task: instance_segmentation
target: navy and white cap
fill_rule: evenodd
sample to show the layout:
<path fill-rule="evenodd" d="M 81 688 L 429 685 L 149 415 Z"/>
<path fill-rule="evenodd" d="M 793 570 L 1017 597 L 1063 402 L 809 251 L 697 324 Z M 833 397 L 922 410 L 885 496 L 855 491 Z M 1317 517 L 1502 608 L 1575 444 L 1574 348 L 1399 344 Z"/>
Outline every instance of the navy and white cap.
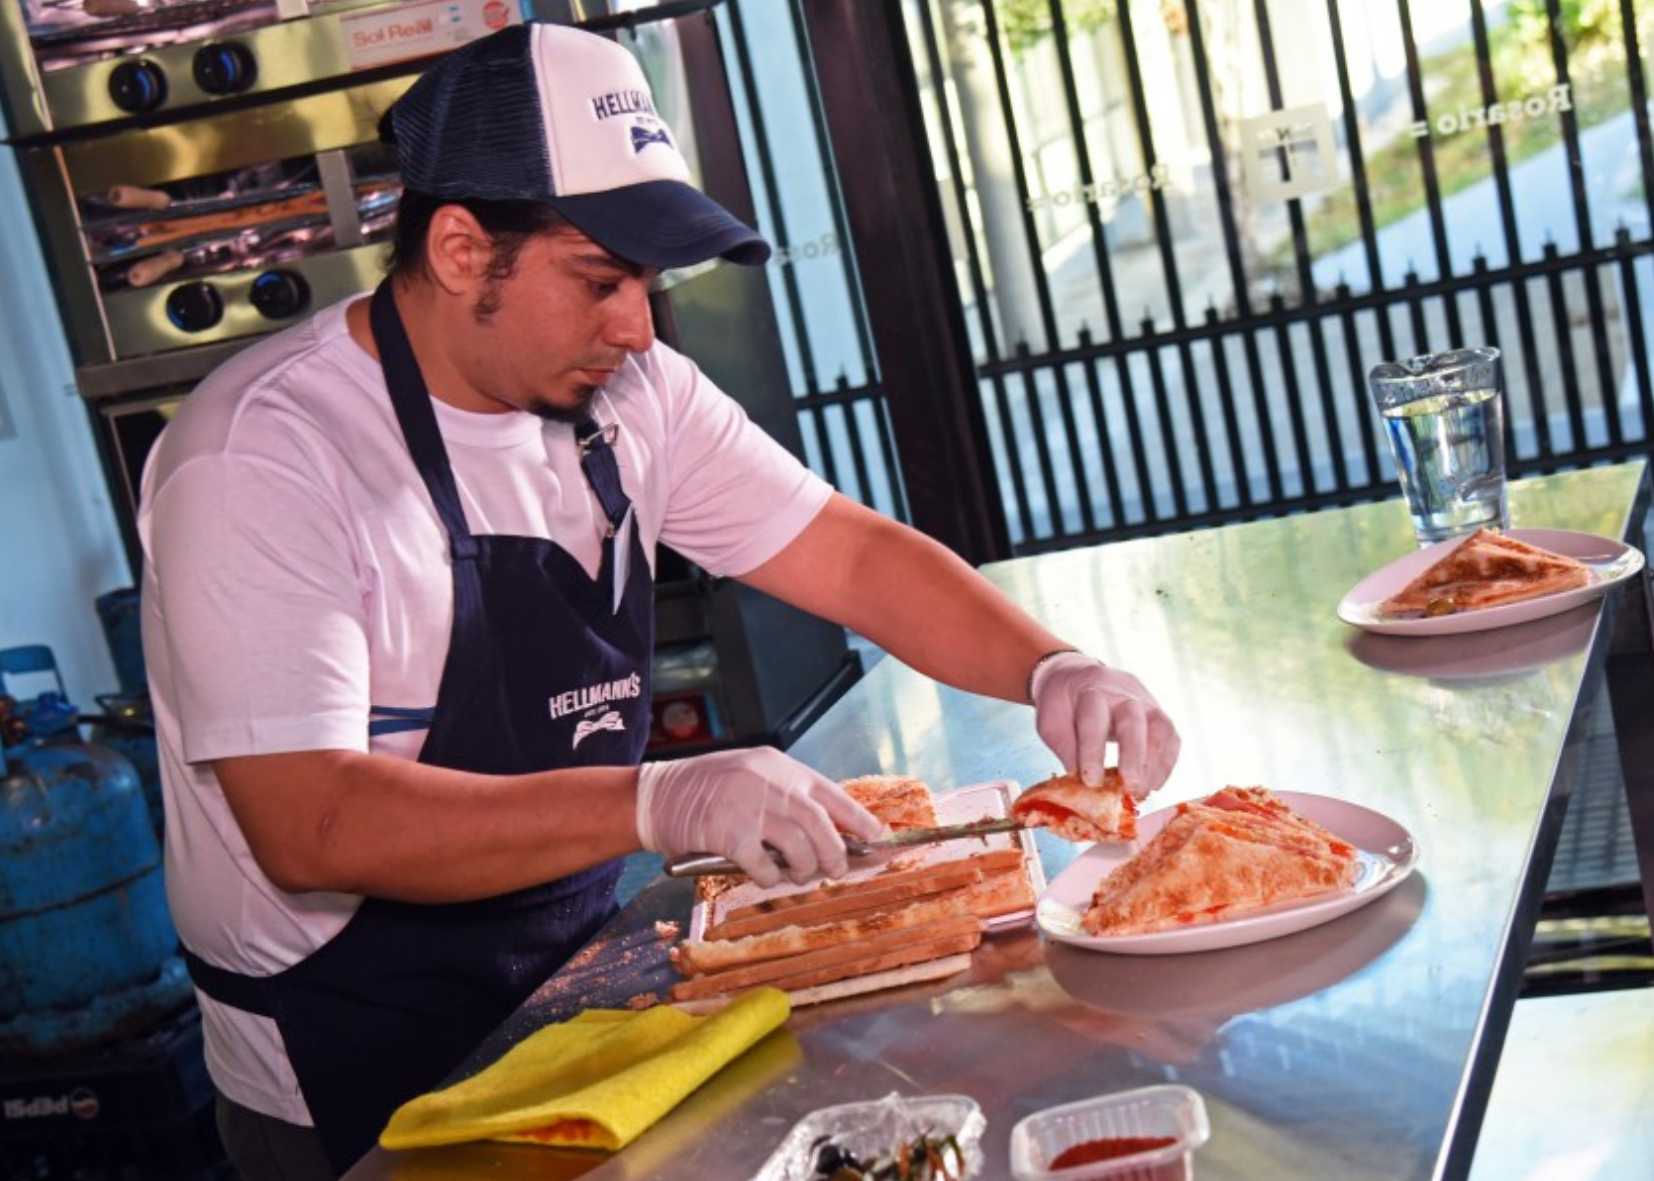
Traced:
<path fill-rule="evenodd" d="M 470 43 L 438 60 L 392 105 L 381 124 L 381 137 L 395 146 L 404 185 L 434 197 L 543 201 L 605 249 L 633 263 L 665 270 L 719 258 L 750 265 L 763 264 L 771 250 L 762 236 L 692 185 L 690 171 L 671 133 L 656 112 L 649 85 L 636 58 L 617 42 L 570 27 L 529 21 Z"/>

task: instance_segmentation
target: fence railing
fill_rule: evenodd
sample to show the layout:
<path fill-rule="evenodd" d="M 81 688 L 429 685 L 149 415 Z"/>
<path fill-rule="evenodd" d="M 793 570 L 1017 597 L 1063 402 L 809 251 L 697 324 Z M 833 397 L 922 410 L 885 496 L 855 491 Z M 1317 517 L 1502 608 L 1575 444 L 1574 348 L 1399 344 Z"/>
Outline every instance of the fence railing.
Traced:
<path fill-rule="evenodd" d="M 1462 343 L 1493 344 L 1505 353 L 1510 466 L 1519 475 L 1646 454 L 1654 422 L 1644 290 L 1654 266 L 1654 158 L 1637 10 L 1621 0 L 1589 44 L 1557 0 L 1534 7 L 1544 32 L 1519 42 L 1516 7 L 1469 0 L 1464 28 L 1420 27 L 1440 14 L 1427 0 L 1207 0 L 1174 5 L 908 0 L 905 9 L 941 196 L 955 226 L 955 277 L 971 330 L 1003 514 L 1015 550 L 1031 552 L 1392 496 L 1396 482 L 1364 385 L 1372 364 Z M 901 480 L 866 333 L 826 340 L 793 258 L 782 261 L 778 301 L 798 346 L 795 390 L 813 464 L 849 493 L 902 516 Z M 748 82 L 773 231 L 787 247 L 787 188 L 763 114 L 766 86 Z M 1377 193 L 1398 170 L 1411 181 L 1411 209 L 1380 208 Z M 1316 214 L 1343 199 L 1347 241 L 1330 244 Z M 820 148 L 831 233 L 844 240 L 833 169 Z M 1389 74 L 1369 60 L 1375 24 L 1400 53 Z M 755 61 L 735 2 L 730 34 L 745 69 Z M 857 284 L 849 250 L 830 258 L 853 302 Z M 1330 62 L 1329 78 L 1305 82 L 1304 60 Z M 809 46 L 795 40 L 796 69 L 809 76 Z M 839 381 L 822 380 L 824 355 L 838 356 Z M 818 102 L 810 133 L 824 146 Z"/>

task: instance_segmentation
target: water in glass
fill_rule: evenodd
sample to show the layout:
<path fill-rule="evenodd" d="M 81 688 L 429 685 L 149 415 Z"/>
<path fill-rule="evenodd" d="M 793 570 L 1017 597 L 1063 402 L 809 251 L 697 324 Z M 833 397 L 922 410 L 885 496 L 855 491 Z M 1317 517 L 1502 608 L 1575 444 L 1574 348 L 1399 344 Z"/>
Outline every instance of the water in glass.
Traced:
<path fill-rule="evenodd" d="M 1502 406 L 1497 351 L 1479 348 L 1375 367 L 1370 380 L 1387 432 L 1392 453 L 1419 544 L 1424 545 L 1460 536 L 1482 527 L 1503 528 L 1509 524 L 1506 497 Z"/>

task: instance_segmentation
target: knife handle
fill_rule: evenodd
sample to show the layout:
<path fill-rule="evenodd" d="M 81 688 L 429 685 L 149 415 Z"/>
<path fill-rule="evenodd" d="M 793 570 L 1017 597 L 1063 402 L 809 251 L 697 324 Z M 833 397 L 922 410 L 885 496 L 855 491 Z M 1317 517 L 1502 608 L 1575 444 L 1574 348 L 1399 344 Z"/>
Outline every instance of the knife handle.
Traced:
<path fill-rule="evenodd" d="M 668 877 L 693 877 L 726 874 L 744 875 L 746 871 L 740 865 L 729 859 L 710 853 L 693 853 L 674 859 L 666 864 L 664 870 Z M 777 866 L 783 870 L 787 868 L 786 857 L 774 846 L 765 841 L 763 846 Z"/>
<path fill-rule="evenodd" d="M 695 853 L 676 858 L 664 863 L 664 873 L 670 878 L 688 878 L 712 875 L 741 874 L 745 872 L 738 864 L 726 858 L 711 854 Z"/>

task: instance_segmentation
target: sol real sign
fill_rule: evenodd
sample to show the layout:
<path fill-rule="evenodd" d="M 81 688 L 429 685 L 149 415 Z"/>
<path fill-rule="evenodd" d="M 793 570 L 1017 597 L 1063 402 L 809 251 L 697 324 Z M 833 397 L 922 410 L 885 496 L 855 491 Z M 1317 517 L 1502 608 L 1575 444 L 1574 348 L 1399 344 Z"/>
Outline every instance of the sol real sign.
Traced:
<path fill-rule="evenodd" d="M 354 71 L 444 53 L 509 25 L 522 23 L 520 7 L 505 0 L 414 0 L 383 8 L 342 17 L 339 25 L 347 60 Z"/>

